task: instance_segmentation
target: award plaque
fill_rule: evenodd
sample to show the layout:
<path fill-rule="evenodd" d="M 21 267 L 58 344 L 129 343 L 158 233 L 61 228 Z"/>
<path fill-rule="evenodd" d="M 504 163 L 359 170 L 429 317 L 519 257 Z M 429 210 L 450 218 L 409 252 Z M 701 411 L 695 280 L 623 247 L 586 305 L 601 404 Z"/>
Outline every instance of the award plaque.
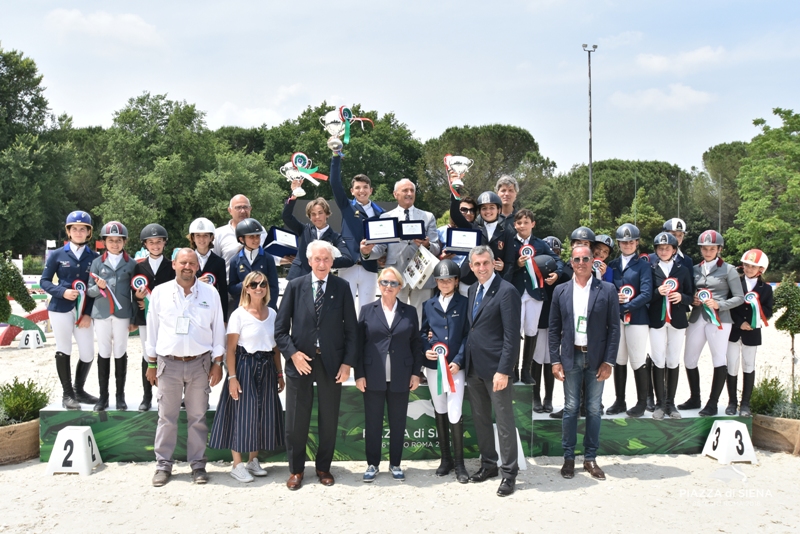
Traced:
<path fill-rule="evenodd" d="M 399 221 L 400 233 L 400 238 L 403 240 L 413 240 L 418 239 L 422 240 L 426 239 L 425 228 L 425 221 L 420 220 Z"/>
<path fill-rule="evenodd" d="M 297 242 L 297 237 L 292 233 L 272 225 L 269 232 L 270 243 L 264 247 L 264 251 L 276 257 L 293 256 L 297 254 L 298 247 Z"/>
<path fill-rule="evenodd" d="M 381 218 L 377 219 L 364 220 L 364 231 L 366 244 L 395 243 L 400 241 L 399 223 L 397 218 Z"/>
<path fill-rule="evenodd" d="M 481 231 L 477 229 L 470 229 L 448 228 L 446 235 L 446 242 L 444 250 L 445 253 L 460 255 L 468 255 L 471 249 L 481 244 L 482 236 Z"/>

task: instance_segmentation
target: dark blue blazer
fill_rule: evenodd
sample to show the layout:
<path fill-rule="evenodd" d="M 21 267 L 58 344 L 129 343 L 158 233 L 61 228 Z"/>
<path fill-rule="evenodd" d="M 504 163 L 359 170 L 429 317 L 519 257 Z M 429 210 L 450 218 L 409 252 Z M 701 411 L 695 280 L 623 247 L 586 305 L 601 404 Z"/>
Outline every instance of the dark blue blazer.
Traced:
<path fill-rule="evenodd" d="M 651 263 L 634 255 L 623 272 L 621 268 L 621 257 L 617 257 L 609 263 L 607 269 L 613 269 L 614 285 L 618 291 L 624 285 L 632 285 L 635 290 L 635 296 L 628 303 L 620 304 L 620 317 L 627 312 L 631 313 L 630 325 L 649 325 L 648 305 L 651 301 L 653 289 Z"/>
<path fill-rule="evenodd" d="M 278 309 L 277 302 L 279 295 L 279 287 L 277 269 L 272 255 L 266 255 L 262 247 L 259 247 L 257 256 L 252 265 L 244 255 L 244 248 L 231 260 L 229 272 L 228 285 L 228 290 L 231 296 L 237 301 L 241 297 L 242 283 L 245 277 L 252 271 L 260 271 L 266 275 L 270 291 L 269 308 Z"/>
<path fill-rule="evenodd" d="M 499 373 L 511 376 L 520 353 L 521 309 L 521 298 L 519 292 L 508 282 L 504 280 L 497 273 L 481 302 L 473 319 L 472 312 L 477 292 L 478 283 L 473 284 L 469 290 L 468 314 L 470 329 L 465 350 L 465 369 L 468 375 L 472 365 L 480 378 L 487 381 L 493 380 L 494 374 Z"/>
<path fill-rule="evenodd" d="M 522 246 L 515 233 L 507 239 L 505 246 L 504 266 L 503 277 L 513 285 L 521 295 L 526 291 L 533 299 L 541 301 L 546 301 L 549 297 L 544 287 L 534 289 L 531 279 L 526 268 L 518 266 L 519 251 Z M 555 254 L 546 242 L 532 235 L 529 242 L 534 248 L 536 255 L 544 254 L 552 257 L 556 262 L 557 267 L 556 272 L 560 278 L 563 272 L 564 264 L 560 257 Z"/>
<path fill-rule="evenodd" d="M 283 210 L 282 218 L 287 228 L 298 237 L 298 250 L 290 268 L 287 278 L 289 280 L 311 273 L 311 269 L 306 254 L 307 247 L 313 241 L 317 239 L 317 231 L 315 226 L 311 223 L 304 224 L 294 217 L 293 210 L 297 199 L 291 198 L 286 203 Z M 336 269 L 349 267 L 354 264 L 353 259 L 342 236 L 329 227 L 322 235 L 320 239 L 330 243 L 339 250 L 342 256 L 334 259 L 332 268 Z"/>
<path fill-rule="evenodd" d="M 678 280 L 678 291 L 682 296 L 680 304 L 672 304 L 672 318 L 671 325 L 677 329 L 683 329 L 688 327 L 688 315 L 693 298 L 693 274 L 682 265 L 675 261 L 670 272 L 670 277 Z M 652 298 L 649 306 L 650 328 L 662 328 L 666 321 L 661 319 L 662 310 L 665 297 L 658 292 L 658 288 L 662 285 L 666 277 L 658 264 L 659 260 L 657 258 L 655 263 L 651 263 L 653 284 Z"/>
<path fill-rule="evenodd" d="M 75 308 L 75 302 L 63 298 L 64 292 L 72 287 L 73 282 L 78 278 L 86 283 L 88 289 L 91 264 L 98 255 L 86 245 L 80 259 L 76 258 L 68 243 L 61 249 L 54 250 L 48 258 L 40 280 L 40 287 L 52 296 L 48 305 L 48 310 L 56 312 L 69 312 Z M 94 298 L 85 297 L 84 315 L 90 315 L 93 308 Z M 53 283 L 54 274 L 58 276 L 58 285 Z"/>
<path fill-rule="evenodd" d="M 682 252 L 678 248 L 679 252 L 673 257 L 675 262 L 682 265 L 687 268 L 688 272 L 692 275 L 691 278 L 691 284 L 690 288 L 693 295 L 695 292 L 693 273 L 693 268 L 694 266 L 692 258 Z M 649 255 L 651 265 L 652 264 L 656 264 L 660 261 L 658 257 L 654 252 Z"/>
<path fill-rule="evenodd" d="M 743 322 L 751 323 L 752 315 L 752 307 L 746 302 L 741 305 L 730 310 L 732 322 L 732 329 L 728 340 L 732 342 L 738 342 L 740 338 L 745 346 L 758 346 L 762 344 L 761 333 L 761 329 L 759 328 L 749 331 L 740 329 Z M 759 278 L 753 290 L 757 293 L 765 316 L 768 320 L 772 317 L 773 311 L 774 299 L 772 287 L 760 277 Z M 741 281 L 744 295 L 748 292 L 744 276 L 742 276 Z"/>
<path fill-rule="evenodd" d="M 613 285 L 592 277 L 589 298 L 587 323 L 588 351 L 587 356 L 591 370 L 596 371 L 603 362 L 615 365 L 619 345 L 620 335 L 619 308 L 618 295 Z M 548 331 L 550 358 L 552 364 L 561 364 L 565 372 L 572 370 L 574 357 L 574 346 L 573 281 L 556 286 L 553 295 L 553 299 L 550 310 L 550 321 Z"/>
<path fill-rule="evenodd" d="M 342 216 L 342 224 L 341 235 L 353 261 L 357 264 L 361 264 L 367 271 L 377 273 L 378 269 L 377 260 L 362 260 L 360 250 L 360 243 L 364 238 L 364 230 L 363 223 L 370 218 L 364 209 L 355 199 L 349 200 L 346 195 L 341 176 L 341 157 L 333 156 L 331 161 L 329 182 L 331 186 L 334 198 Z M 370 202 L 375 215 L 373 218 L 377 218 L 385 211 L 374 202 Z"/>
<path fill-rule="evenodd" d="M 430 350 L 433 344 L 441 342 L 448 346 L 448 363 L 456 363 L 462 370 L 464 366 L 464 354 L 469 330 L 468 299 L 458 293 L 457 288 L 446 312 L 442 309 L 438 295 L 428 300 L 423 303 L 422 320 L 420 335 L 424 351 Z M 437 369 L 437 362 L 424 358 L 423 362 L 426 368 Z M 428 339 L 428 333 L 432 333 L 432 338 Z"/>
<path fill-rule="evenodd" d="M 355 379 L 366 378 L 366 389 L 384 392 L 387 388 L 387 378 L 390 378 L 390 390 L 394 392 L 408 392 L 411 375 L 420 375 L 424 357 L 423 348 L 419 333 L 419 325 L 417 313 L 415 308 L 398 300 L 394 318 L 392 325 L 388 324 L 379 299 L 362 307 L 358 318 L 360 352 L 361 356 L 355 370 Z M 391 377 L 386 377 L 385 368 L 386 357 L 390 357 L 391 367 Z"/>

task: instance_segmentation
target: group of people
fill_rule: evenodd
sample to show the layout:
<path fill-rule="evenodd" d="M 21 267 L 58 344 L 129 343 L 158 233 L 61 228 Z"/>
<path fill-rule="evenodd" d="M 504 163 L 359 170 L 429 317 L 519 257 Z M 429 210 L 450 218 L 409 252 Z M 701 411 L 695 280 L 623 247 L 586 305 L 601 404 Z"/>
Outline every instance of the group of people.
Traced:
<path fill-rule="evenodd" d="M 519 467 L 511 385 L 519 381 L 534 387 L 534 411 L 563 417 L 564 478 L 573 477 L 578 416 L 585 412 L 584 469 L 598 480 L 606 477 L 596 462 L 601 421 L 603 381 L 613 375 L 616 399 L 605 413 L 640 417 L 649 409 L 655 419 L 680 418 L 679 409 L 700 408 L 698 357 L 707 341 L 715 368 L 711 394 L 700 415 L 716 415 L 718 398 L 727 383 L 730 401 L 725 413 L 747 415 L 754 381 L 755 349 L 772 308 L 772 289 L 761 278 L 769 263 L 764 253 L 754 249 L 743 256 L 744 277 L 720 258 L 723 236 L 710 229 L 699 236 L 703 261 L 697 265 L 679 249 L 687 228 L 681 219 L 670 219 L 654 240 L 655 254 L 639 255 L 640 230 L 625 223 L 615 233 L 620 255 L 612 260 L 614 239 L 581 226 L 570 235 L 570 260 L 562 262 L 560 240 L 533 236 L 536 220 L 531 210 L 515 208 L 518 185 L 512 177 L 502 176 L 494 189 L 475 198 L 452 196 L 449 225 L 437 229 L 435 215 L 414 206 L 416 189 L 411 180 L 399 180 L 393 188 L 398 207 L 385 211 L 370 199 L 373 190 L 368 176 L 354 175 L 347 197 L 341 175 L 341 156 L 332 157 L 329 183 L 342 216 L 341 234 L 329 227 L 330 205 L 321 197 L 307 203 L 305 225 L 293 216 L 295 197 L 288 198 L 282 215 L 286 227 L 297 236 L 297 254 L 275 258 L 264 249 L 270 238 L 243 194 L 230 200 L 231 221 L 217 228 L 205 217 L 191 222 L 187 237 L 190 245 L 164 260 L 168 234 L 160 224 L 148 224 L 139 235 L 147 255 L 135 260 L 124 251 L 129 233 L 122 223 L 112 220 L 101 228 L 102 256 L 87 247 L 93 231 L 91 216 L 76 210 L 65 221 L 69 243 L 49 256 L 40 284 L 51 296 L 48 307 L 56 341 L 56 364 L 67 410 L 89 403 L 98 411 L 109 408 L 110 355 L 115 359 L 116 409 L 124 411 L 128 332 L 138 328 L 143 346 L 141 411 L 151 409 L 155 385 L 159 418 L 154 447 L 157 463 L 153 486 L 164 486 L 171 476 L 180 407 L 185 406 L 188 427 L 187 454 L 194 483 L 207 483 L 205 446 L 233 451 L 232 477 L 245 483 L 268 473 L 259 464 L 258 451 L 286 448 L 290 474 L 286 484 L 291 491 L 303 486 L 315 385 L 319 409 L 314 472 L 326 487 L 335 483 L 330 467 L 334 456 L 342 385 L 352 375 L 364 398 L 366 467 L 363 482 L 373 482 L 380 470 L 385 409 L 389 428 L 389 473 L 394 480 L 405 479 L 401 464 L 409 395 L 426 377 L 435 412 L 441 457 L 436 476 L 455 474 L 458 483 L 481 482 L 501 475 L 498 496 L 512 495 Z M 424 238 L 375 245 L 364 238 L 364 220 L 389 217 L 422 223 Z M 468 390 L 481 459 L 479 469 L 470 476 L 464 464 L 462 402 Z M 402 273 L 423 246 L 440 261 L 422 287 L 408 285 Z M 445 249 L 448 232 L 458 228 L 479 230 L 482 242 L 465 254 Z M 210 434 L 205 419 L 211 387 L 223 380 L 223 366 L 227 374 Z M 675 406 L 681 348 L 692 395 L 686 403 Z M 85 386 L 97 339 L 99 398 L 86 393 Z M 624 397 L 629 362 L 636 385 L 637 401 L 629 410 Z M 564 381 L 565 406 L 561 413 L 553 413 L 554 380 Z M 278 265 L 290 265 L 287 285 L 279 306 Z M 73 336 L 80 354 L 73 383 L 70 361 Z M 736 398 L 739 362 L 744 368 L 741 406 Z M 285 417 L 277 394 L 286 388 Z"/>

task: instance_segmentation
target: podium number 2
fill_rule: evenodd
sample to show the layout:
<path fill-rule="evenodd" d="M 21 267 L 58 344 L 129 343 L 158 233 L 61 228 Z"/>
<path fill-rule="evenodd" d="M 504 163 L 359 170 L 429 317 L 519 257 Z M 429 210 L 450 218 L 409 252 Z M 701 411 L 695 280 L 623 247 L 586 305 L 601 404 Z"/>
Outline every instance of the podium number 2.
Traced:
<path fill-rule="evenodd" d="M 64 445 L 64 450 L 69 451 L 64 458 L 62 463 L 62 467 L 72 467 L 72 460 L 70 460 L 72 454 L 74 449 L 74 442 L 71 440 L 67 440 Z"/>
<path fill-rule="evenodd" d="M 718 447 L 721 431 L 720 427 L 717 427 L 715 431 L 715 439 L 712 444 L 712 450 L 716 451 L 717 447 Z M 737 431 L 737 435 L 738 434 L 740 438 L 740 443 L 741 441 L 741 435 L 739 431 Z M 738 451 L 738 446 L 737 449 Z M 740 453 L 741 454 L 744 452 Z"/>
<path fill-rule="evenodd" d="M 87 436 L 89 446 L 91 455 L 91 459 L 93 463 L 96 459 L 96 457 L 94 451 L 94 444 L 92 440 L 91 436 Z"/>
<path fill-rule="evenodd" d="M 743 455 L 745 450 L 743 442 L 743 436 L 741 430 L 736 430 L 735 435 L 735 439 L 739 440 L 736 446 L 736 450 L 739 455 Z"/>

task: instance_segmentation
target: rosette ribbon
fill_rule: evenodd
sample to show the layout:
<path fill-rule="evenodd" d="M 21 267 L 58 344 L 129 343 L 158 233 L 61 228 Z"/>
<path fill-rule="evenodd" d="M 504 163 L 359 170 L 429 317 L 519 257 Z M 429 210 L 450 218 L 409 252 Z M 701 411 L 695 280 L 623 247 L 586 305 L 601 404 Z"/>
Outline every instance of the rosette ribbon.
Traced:
<path fill-rule="evenodd" d="M 627 284 L 620 287 L 620 294 L 627 297 L 629 302 L 635 295 L 635 288 L 632 286 Z M 626 325 L 630 324 L 631 317 L 631 313 L 628 311 L 623 314 L 623 324 Z"/>
<path fill-rule="evenodd" d="M 210 272 L 205 272 L 201 274 L 201 278 L 206 277 L 210 285 L 215 286 L 216 284 L 216 278 L 214 274 Z"/>
<path fill-rule="evenodd" d="M 344 124 L 345 129 L 343 141 L 344 144 L 349 144 L 350 138 L 350 126 L 352 122 L 359 121 L 363 131 L 364 127 L 363 121 L 368 121 L 374 128 L 374 124 L 372 120 L 366 117 L 355 117 L 351 109 L 345 106 L 341 106 L 339 109 L 339 115 Z"/>
<path fill-rule="evenodd" d="M 447 345 L 443 343 L 436 343 L 432 346 L 432 350 L 437 354 L 437 390 L 439 395 L 442 395 L 445 391 L 445 387 L 449 393 L 455 393 L 456 390 L 454 380 L 447 361 L 449 350 Z"/>
<path fill-rule="evenodd" d="M 109 313 L 113 314 L 115 310 L 121 310 L 121 305 L 112 290 L 107 285 L 106 289 L 102 289 L 98 287 L 99 292 L 104 298 L 108 299 L 109 305 Z M 95 281 L 101 280 L 103 279 L 93 273 L 89 273 Z"/>
<path fill-rule="evenodd" d="M 697 298 L 703 303 L 703 307 L 707 315 L 709 316 L 711 323 L 718 327 L 721 331 L 723 329 L 719 315 L 717 310 L 714 309 L 705 304 L 704 301 L 708 300 L 713 298 L 711 291 L 707 289 L 702 289 L 697 292 Z"/>
<path fill-rule="evenodd" d="M 86 302 L 86 296 L 87 286 L 85 282 L 79 279 L 72 282 L 72 289 L 78 291 L 79 295 L 75 301 L 75 323 L 77 324 L 84 313 Z"/>
<path fill-rule="evenodd" d="M 745 294 L 744 301 L 750 305 L 752 310 L 750 325 L 753 329 L 769 326 L 761 304 L 759 295 L 755 292 L 752 291 Z"/>
<path fill-rule="evenodd" d="M 592 267 L 596 275 L 596 278 L 601 279 L 602 279 L 600 268 L 603 262 L 603 261 L 597 258 L 593 260 Z"/>
<path fill-rule="evenodd" d="M 149 298 L 151 293 L 149 289 L 149 284 L 148 280 L 146 276 L 140 274 L 132 277 L 131 282 L 131 286 L 134 291 L 139 291 L 143 289 L 145 292 L 144 302 L 145 306 L 144 312 L 146 317 L 149 307 Z"/>
<path fill-rule="evenodd" d="M 669 299 L 669 295 L 674 292 L 678 289 L 679 283 L 676 278 L 666 278 L 662 284 L 662 286 L 666 286 L 669 290 L 663 301 L 662 308 L 661 320 L 665 320 L 669 325 L 672 319 L 671 308 L 672 305 Z"/>
<path fill-rule="evenodd" d="M 312 160 L 308 156 L 301 152 L 296 152 L 292 154 L 291 161 L 292 165 L 300 172 L 311 178 L 327 181 L 329 176 L 317 172 L 318 166 L 312 168 Z M 313 180 L 309 180 L 316 185 L 320 185 Z"/>
<path fill-rule="evenodd" d="M 525 262 L 525 266 L 532 283 L 534 289 L 538 289 L 544 286 L 544 280 L 540 270 L 539 269 L 537 264 L 532 260 L 535 255 L 535 249 L 531 244 L 526 244 L 521 247 L 519 252 L 521 256 L 528 256 L 528 258 Z"/>

